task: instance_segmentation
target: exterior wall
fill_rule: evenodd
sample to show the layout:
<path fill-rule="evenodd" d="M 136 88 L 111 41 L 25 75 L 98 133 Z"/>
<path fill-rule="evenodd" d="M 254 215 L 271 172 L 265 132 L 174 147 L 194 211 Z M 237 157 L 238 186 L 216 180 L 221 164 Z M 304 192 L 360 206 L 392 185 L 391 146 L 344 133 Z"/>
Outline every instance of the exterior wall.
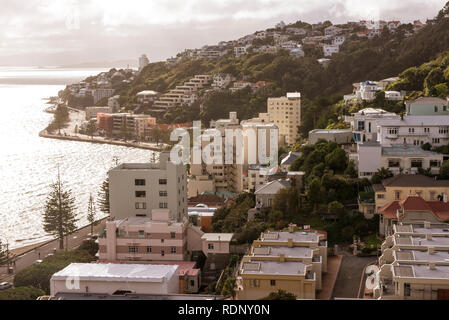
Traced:
<path fill-rule="evenodd" d="M 194 177 L 189 178 L 188 183 L 188 197 L 194 197 L 203 193 L 207 191 L 215 193 L 216 189 L 215 186 L 215 182 L 212 177 L 206 176 L 195 176 L 197 177 L 192 178 Z M 195 165 L 191 165 L 191 169 L 195 170 Z"/>
<path fill-rule="evenodd" d="M 296 295 L 298 299 L 316 299 L 315 290 L 315 280 L 306 280 L 304 276 L 270 275 L 242 275 L 242 284 L 243 290 L 237 292 L 237 300 L 257 300 L 268 296 L 270 293 L 275 292 L 281 289 L 285 290 Z M 255 279 L 259 280 L 260 286 L 256 288 L 252 288 L 250 282 Z M 271 280 L 276 280 L 276 286 L 271 286 Z"/>
<path fill-rule="evenodd" d="M 381 164 L 382 150 L 380 146 L 368 146 L 358 145 L 358 168 L 359 178 L 369 177 L 373 174 L 379 169 L 381 168 Z"/>
<path fill-rule="evenodd" d="M 335 142 L 339 144 L 347 144 L 352 142 L 353 140 L 353 135 L 352 131 L 348 130 L 340 131 L 342 132 L 330 131 L 329 131 L 317 129 L 309 132 L 309 142 L 310 144 L 314 144 L 320 139 L 324 139 L 327 141 L 331 142 Z"/>
<path fill-rule="evenodd" d="M 404 138 L 407 144 L 416 145 L 422 145 L 429 142 L 432 146 L 440 146 L 447 145 L 449 141 L 449 126 L 436 126 L 431 123 L 425 123 L 419 126 L 400 126 L 400 119 L 397 125 L 388 125 L 379 126 L 379 142 L 384 145 L 404 143 Z M 388 133 L 391 128 L 397 128 L 397 134 Z M 413 133 L 409 131 L 413 129 Z"/>
<path fill-rule="evenodd" d="M 173 164 L 168 160 L 168 156 L 163 153 L 160 155 L 161 163 L 154 165 L 153 169 L 121 169 L 121 166 L 109 171 L 110 191 L 110 203 L 111 217 L 118 219 L 136 216 L 144 216 L 151 217 L 151 209 L 160 209 L 160 204 L 166 203 L 173 220 L 181 221 L 183 217 L 187 217 L 187 185 L 186 168 L 183 164 L 177 165 Z M 145 186 L 136 185 L 135 179 L 145 179 Z M 146 203 L 146 209 L 136 209 L 136 203 Z M 136 191 L 145 191 L 145 197 L 139 198 L 136 197 Z M 166 179 L 167 184 L 160 184 L 160 179 Z M 166 191 L 168 196 L 161 196 L 160 191 Z M 133 163 L 130 167 L 134 168 L 136 167 Z"/>
<path fill-rule="evenodd" d="M 408 174 L 414 174 L 418 173 L 418 168 L 412 167 L 412 160 L 422 160 L 422 168 L 426 169 L 430 168 L 433 174 L 439 174 L 441 164 L 443 163 L 443 154 L 435 154 L 437 155 L 415 156 L 406 156 L 408 157 L 400 156 L 382 156 L 381 161 L 381 167 L 389 168 L 392 173 L 396 175 L 401 173 L 401 167 L 403 173 Z M 400 164 L 399 167 L 390 167 L 390 160 L 399 161 Z M 437 161 L 439 166 L 431 166 L 431 161 Z"/>
<path fill-rule="evenodd" d="M 225 241 L 209 241 L 202 239 L 202 249 L 203 253 L 207 256 L 211 254 L 229 254 L 230 252 L 230 247 L 229 242 Z M 213 249 L 209 249 L 209 244 L 213 245 Z"/>
<path fill-rule="evenodd" d="M 84 280 L 80 281 L 79 288 L 68 289 L 66 285 L 66 280 L 60 280 L 50 279 L 50 290 L 52 297 L 58 293 L 86 293 L 109 294 L 111 295 L 118 290 L 129 291 L 138 294 L 172 294 L 179 293 L 179 280 L 176 274 L 170 279 L 161 279 L 161 282 L 144 282 L 130 281 L 132 282 L 124 281 L 96 281 Z"/>
<path fill-rule="evenodd" d="M 411 103 L 411 104 L 407 106 L 407 115 L 449 115 L 449 111 L 448 104 L 439 104 L 441 103 L 435 104 L 425 104 Z M 437 108 L 437 112 L 435 112 L 435 107 Z"/>
<path fill-rule="evenodd" d="M 260 205 L 262 207 L 266 208 L 271 207 L 275 194 L 257 194 L 256 197 L 256 205 Z"/>
<path fill-rule="evenodd" d="M 97 117 L 97 113 L 108 113 L 112 112 L 112 108 L 110 107 L 88 107 L 85 109 L 86 115 L 86 120 L 89 120 Z"/>
<path fill-rule="evenodd" d="M 302 124 L 301 119 L 301 102 L 300 98 L 293 98 L 282 97 L 278 98 L 269 98 L 267 102 L 267 112 L 271 121 L 275 123 L 279 129 L 279 137 L 281 144 L 285 139 L 285 143 L 289 145 L 293 145 L 298 137 L 299 137 L 299 133 L 297 127 Z"/>

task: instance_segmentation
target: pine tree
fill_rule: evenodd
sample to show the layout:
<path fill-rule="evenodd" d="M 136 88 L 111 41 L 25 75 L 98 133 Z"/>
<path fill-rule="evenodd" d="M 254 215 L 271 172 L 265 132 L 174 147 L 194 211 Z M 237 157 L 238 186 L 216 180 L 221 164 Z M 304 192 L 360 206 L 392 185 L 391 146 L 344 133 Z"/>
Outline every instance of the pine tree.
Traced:
<path fill-rule="evenodd" d="M 70 190 L 64 190 L 64 186 L 60 178 L 59 171 L 58 173 L 57 182 L 51 185 L 51 191 L 47 199 L 45 207 L 43 226 L 46 232 L 59 237 L 60 245 L 60 249 L 64 249 L 64 237 L 76 230 L 76 222 L 77 220 L 75 214 L 75 200 L 72 195 Z"/>
<path fill-rule="evenodd" d="M 103 182 L 100 188 L 100 190 L 98 194 L 98 198 L 97 202 L 101 211 L 106 214 L 110 214 L 109 190 L 109 177 L 107 176 L 105 180 Z M 111 169 L 119 164 L 119 159 L 115 156 L 112 161 L 113 163 L 113 167 L 112 165 Z"/>
<path fill-rule="evenodd" d="M 97 226 L 96 215 L 96 209 L 94 204 L 94 200 L 92 196 L 93 195 L 90 195 L 88 207 L 88 213 L 87 218 L 90 224 L 91 228 L 91 235 L 93 235 L 93 228 L 96 224 Z"/>
<path fill-rule="evenodd" d="M 0 239 L 0 266 L 7 264 L 8 257 L 6 245 L 3 245 Z"/>

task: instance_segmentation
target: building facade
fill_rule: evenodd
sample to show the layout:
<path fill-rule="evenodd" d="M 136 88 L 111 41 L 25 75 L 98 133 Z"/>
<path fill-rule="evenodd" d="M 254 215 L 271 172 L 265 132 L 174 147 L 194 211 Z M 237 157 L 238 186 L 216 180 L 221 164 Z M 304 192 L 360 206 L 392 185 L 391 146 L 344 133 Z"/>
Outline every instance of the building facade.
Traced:
<path fill-rule="evenodd" d="M 293 145 L 299 136 L 298 127 L 302 125 L 301 118 L 301 97 L 300 93 L 287 93 L 287 97 L 272 98 L 268 98 L 267 105 L 267 111 L 270 121 L 275 123 L 279 130 L 279 139 L 281 144 Z"/>

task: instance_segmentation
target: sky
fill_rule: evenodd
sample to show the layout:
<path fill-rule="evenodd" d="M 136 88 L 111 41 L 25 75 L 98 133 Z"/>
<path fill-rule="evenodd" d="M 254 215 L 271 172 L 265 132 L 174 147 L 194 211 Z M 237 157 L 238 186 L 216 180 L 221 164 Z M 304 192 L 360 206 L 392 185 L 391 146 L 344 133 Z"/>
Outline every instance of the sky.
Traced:
<path fill-rule="evenodd" d="M 425 20 L 436 16 L 448 0 L 382 0 L 370 1 L 346 0 L 150 0 L 0 0 L 0 65 L 28 66 L 33 65 L 51 66 L 100 61 L 112 61 L 126 59 L 136 59 L 144 52 L 151 61 L 162 61 L 187 48 L 199 48 L 207 44 L 212 45 L 224 40 L 233 40 L 256 31 L 272 27 L 281 20 L 287 23 L 292 23 L 299 20 L 311 23 L 328 20 L 336 24 L 363 19 L 399 20 L 409 22 L 418 19 Z"/>

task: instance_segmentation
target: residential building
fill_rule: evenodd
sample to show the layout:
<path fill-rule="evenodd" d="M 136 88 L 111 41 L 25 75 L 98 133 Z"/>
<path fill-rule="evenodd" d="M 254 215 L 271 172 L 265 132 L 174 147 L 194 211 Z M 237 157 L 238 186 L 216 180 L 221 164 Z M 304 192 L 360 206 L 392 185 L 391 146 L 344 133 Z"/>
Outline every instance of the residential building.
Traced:
<path fill-rule="evenodd" d="M 387 237 L 382 246 L 382 254 L 378 261 L 380 269 L 376 274 L 375 280 L 374 297 L 380 300 L 449 300 L 449 294 L 449 256 L 448 252 L 449 246 L 449 224 L 435 224 L 425 220 L 424 223 L 403 223 L 393 226 L 393 235 Z"/>
<path fill-rule="evenodd" d="M 394 144 L 403 143 L 411 144 L 417 146 L 421 146 L 424 144 L 428 143 L 434 146 L 441 146 L 449 144 L 449 115 L 441 115 L 439 116 L 403 116 L 402 118 L 384 119 L 378 121 L 378 140 L 381 144 L 386 146 Z"/>
<path fill-rule="evenodd" d="M 177 274 L 178 266 L 174 265 L 153 265 L 131 264 L 100 264 L 78 263 L 73 263 L 62 270 L 54 274 L 50 280 L 50 292 L 52 296 L 62 293 L 104 294 L 109 295 L 129 293 L 142 294 L 173 294 L 179 292 L 179 282 Z M 74 283 L 73 286 L 68 286 L 67 283 L 72 283 L 74 278 L 79 280 L 79 285 Z"/>
<path fill-rule="evenodd" d="M 399 21 L 389 21 L 387 24 L 387 26 L 389 30 L 394 32 L 401 24 L 401 22 Z"/>
<path fill-rule="evenodd" d="M 346 36 L 342 35 L 337 35 L 339 36 L 334 36 L 332 39 L 332 45 L 338 46 L 342 45 L 345 41 L 346 40 Z"/>
<path fill-rule="evenodd" d="M 327 272 L 327 245 L 326 236 L 322 233 L 311 231 L 295 231 L 295 225 L 290 225 L 288 231 L 262 233 L 260 238 L 254 241 L 249 253 L 242 260 L 239 267 L 237 281 L 237 300 L 252 300 L 264 298 L 271 293 L 281 289 L 296 295 L 298 299 L 316 299 L 316 290 L 321 290 L 321 272 Z"/>
<path fill-rule="evenodd" d="M 112 136 L 113 132 L 114 123 L 113 118 L 113 114 L 109 113 L 97 113 L 97 128 L 101 131 L 102 131 L 108 136 Z"/>
<path fill-rule="evenodd" d="M 339 45 L 332 44 L 330 45 L 325 44 L 324 46 L 323 44 L 323 49 L 324 55 L 325 57 L 329 57 L 333 55 L 334 54 L 339 52 Z"/>
<path fill-rule="evenodd" d="M 330 26 L 324 29 L 324 34 L 327 36 L 334 36 L 342 32 L 342 29 L 336 26 Z"/>
<path fill-rule="evenodd" d="M 267 105 L 267 111 L 270 121 L 275 123 L 279 130 L 279 140 L 281 144 L 293 145 L 299 136 L 298 127 L 302 125 L 301 118 L 301 94 L 297 92 L 295 93 L 287 93 L 286 97 L 272 98 L 268 98 Z"/>
<path fill-rule="evenodd" d="M 414 174 L 418 173 L 419 168 L 425 170 L 430 169 L 431 174 L 438 174 L 443 160 L 443 155 L 435 152 L 424 150 L 419 146 L 405 144 L 401 145 L 382 146 L 377 142 L 367 142 L 357 145 L 357 154 L 350 155 L 350 159 L 354 160 L 358 167 L 359 178 L 370 177 L 381 168 L 387 168 L 395 175 L 402 173 L 409 174 Z"/>
<path fill-rule="evenodd" d="M 358 100 L 371 101 L 375 99 L 375 95 L 378 90 L 379 90 L 378 85 L 378 83 L 374 81 L 364 81 L 366 82 L 361 82 L 358 89 L 355 93 L 358 99 Z"/>
<path fill-rule="evenodd" d="M 188 212 L 189 220 L 196 226 L 200 227 L 201 231 L 208 233 L 212 232 L 212 219 L 217 208 L 210 208 L 204 204 L 197 204 L 196 206 L 188 208 Z"/>
<path fill-rule="evenodd" d="M 145 54 L 143 54 L 143 55 L 139 57 L 139 68 L 138 70 L 139 72 L 148 65 L 149 65 L 150 61 L 149 60 Z"/>
<path fill-rule="evenodd" d="M 353 141 L 353 133 L 351 129 L 334 129 L 330 130 L 322 129 L 315 129 L 309 132 L 309 143 L 314 144 L 318 142 L 318 140 L 323 139 L 330 142 L 335 142 L 339 144 L 351 144 Z"/>
<path fill-rule="evenodd" d="M 140 139 L 145 140 L 149 139 L 151 131 L 151 129 L 155 127 L 156 125 L 156 118 L 149 116 L 140 116 L 138 117 L 134 117 L 134 126 L 135 136 Z"/>
<path fill-rule="evenodd" d="M 150 104 L 154 103 L 158 96 L 158 92 L 151 90 L 143 90 L 145 91 L 138 92 L 136 95 L 137 99 L 137 103 L 140 105 L 143 105 Z"/>
<path fill-rule="evenodd" d="M 97 118 L 97 114 L 100 113 L 112 113 L 113 111 L 111 107 L 107 106 L 95 106 L 91 107 L 86 107 L 85 112 L 86 116 L 86 120 L 90 120 L 94 118 Z"/>
<path fill-rule="evenodd" d="M 248 45 L 244 45 L 246 46 L 238 46 L 234 47 L 234 53 L 236 58 L 237 58 L 243 55 L 247 54 L 247 51 L 250 46 Z"/>
<path fill-rule="evenodd" d="M 446 115 L 449 115 L 449 104 L 448 100 L 444 100 L 439 98 L 431 97 L 422 97 L 412 101 L 406 101 L 406 109 L 407 115 L 418 116 Z"/>
<path fill-rule="evenodd" d="M 111 97 L 114 94 L 115 90 L 115 89 L 95 89 L 90 91 L 93 97 L 93 104 L 97 104 L 102 99 Z"/>
<path fill-rule="evenodd" d="M 230 74 L 217 74 L 213 76 L 213 80 L 212 87 L 216 90 L 227 88 L 230 84 L 235 78 Z"/>
<path fill-rule="evenodd" d="M 279 180 L 272 181 L 261 186 L 259 185 L 254 193 L 256 197 L 256 208 L 267 208 L 271 207 L 274 199 L 276 195 L 280 190 L 285 189 L 291 187 L 290 181 L 286 180 L 279 179 Z"/>
<path fill-rule="evenodd" d="M 169 152 L 161 152 L 158 163 L 130 163 L 122 164 L 109 171 L 110 201 L 110 216 L 119 219 L 131 217 L 151 217 L 152 213 L 152 209 L 169 209 L 171 215 L 169 220 L 175 220 L 181 222 L 187 218 L 187 174 L 185 165 L 181 164 L 175 164 L 169 161 Z"/>
<path fill-rule="evenodd" d="M 382 109 L 366 108 L 354 113 L 350 116 L 345 116 L 345 122 L 350 124 L 354 137 L 354 141 L 357 143 L 368 141 L 377 141 L 378 121 L 384 119 L 400 119 L 400 117 L 394 113 L 388 112 Z"/>
<path fill-rule="evenodd" d="M 383 207 L 395 201 L 400 201 L 405 200 L 408 195 L 418 195 L 426 201 L 437 201 L 442 200 L 449 195 L 449 180 L 437 180 L 433 178 L 418 174 L 414 175 L 401 174 L 384 180 L 379 184 L 373 185 L 373 190 L 375 194 L 375 213 Z"/>
<path fill-rule="evenodd" d="M 385 98 L 386 100 L 395 101 L 400 101 L 404 99 L 404 97 L 401 92 L 397 91 L 385 91 Z"/>
<path fill-rule="evenodd" d="M 187 247 L 187 226 L 186 222 L 180 222 L 171 219 L 169 209 L 155 209 L 151 211 L 153 217 L 131 217 L 120 220 L 108 221 L 106 224 L 106 233 L 99 238 L 99 260 L 117 261 L 179 261 L 188 260 L 190 257 Z"/>
<path fill-rule="evenodd" d="M 399 80 L 399 77 L 391 77 L 389 78 L 383 79 L 378 82 L 378 88 L 385 91 L 388 85 L 389 85 Z"/>
<path fill-rule="evenodd" d="M 290 167 L 296 160 L 300 158 L 302 154 L 298 152 L 296 152 L 290 151 L 281 161 L 280 166 L 282 171 L 286 172 L 290 171 Z"/>

